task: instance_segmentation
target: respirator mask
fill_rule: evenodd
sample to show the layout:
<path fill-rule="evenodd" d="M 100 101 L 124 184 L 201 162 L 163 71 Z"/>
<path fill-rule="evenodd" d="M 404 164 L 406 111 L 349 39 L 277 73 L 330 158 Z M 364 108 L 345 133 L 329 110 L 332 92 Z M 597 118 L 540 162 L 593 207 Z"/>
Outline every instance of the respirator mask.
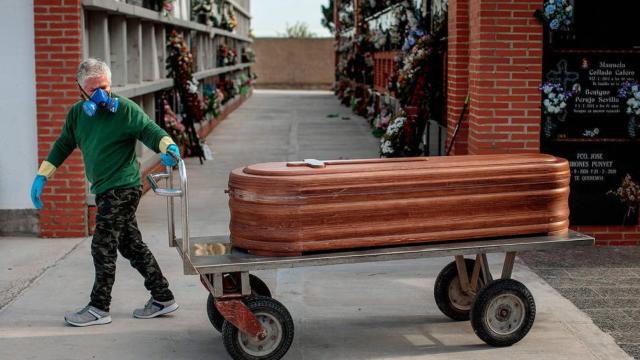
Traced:
<path fill-rule="evenodd" d="M 110 93 L 108 93 L 104 90 L 100 88 L 96 89 L 91 96 L 87 94 L 77 81 L 76 82 L 82 93 L 86 97 L 82 107 L 84 111 L 88 116 L 93 117 L 97 111 L 100 107 L 105 108 L 112 113 L 116 113 L 120 99 L 111 97 Z"/>

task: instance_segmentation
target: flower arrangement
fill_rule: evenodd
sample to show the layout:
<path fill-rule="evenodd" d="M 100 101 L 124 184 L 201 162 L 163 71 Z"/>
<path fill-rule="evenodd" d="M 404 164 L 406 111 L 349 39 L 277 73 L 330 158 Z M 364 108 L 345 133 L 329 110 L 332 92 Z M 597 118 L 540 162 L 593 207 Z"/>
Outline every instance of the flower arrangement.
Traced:
<path fill-rule="evenodd" d="M 380 155 L 383 157 L 395 157 L 402 156 L 404 148 L 403 139 L 404 128 L 407 122 L 407 118 L 402 114 L 390 122 L 384 134 L 381 139 L 380 146 Z"/>
<path fill-rule="evenodd" d="M 241 62 L 244 63 L 251 63 L 255 62 L 255 54 L 252 48 L 242 48 L 241 57 Z"/>
<path fill-rule="evenodd" d="M 229 18 L 228 25 L 229 23 L 228 29 L 229 31 L 233 31 L 237 27 L 238 23 L 237 17 L 233 6 L 228 6 L 227 8 L 228 20 Z"/>
<path fill-rule="evenodd" d="M 143 3 L 145 7 L 157 11 L 161 11 L 162 15 L 166 17 L 170 16 L 173 10 L 173 4 L 175 0 L 145 0 Z"/>
<path fill-rule="evenodd" d="M 237 81 L 238 85 L 240 94 L 245 96 L 249 94 L 253 81 L 253 77 L 243 73 L 242 73 L 238 76 Z"/>
<path fill-rule="evenodd" d="M 227 4 L 220 4 L 220 11 L 221 14 L 220 19 L 220 23 L 219 27 L 224 30 L 233 31 L 237 26 L 237 18 L 234 11 L 233 7 Z"/>
<path fill-rule="evenodd" d="M 167 100 L 165 98 L 163 101 L 164 124 L 164 128 L 174 141 L 177 145 L 188 145 L 188 138 L 185 132 L 185 127 L 178 118 L 171 108 Z"/>
<path fill-rule="evenodd" d="M 354 9 L 352 1 L 339 1 L 338 15 L 339 21 L 342 29 L 346 29 L 354 26 L 355 21 L 354 18 Z"/>
<path fill-rule="evenodd" d="M 559 84 L 548 81 L 539 86 L 539 90 L 543 93 L 543 113 L 547 115 L 556 115 L 564 112 L 568 102 L 574 94 L 570 91 L 565 91 L 563 87 Z"/>
<path fill-rule="evenodd" d="M 415 28 L 410 30 L 408 36 L 405 38 L 405 42 L 402 47 L 402 51 L 407 52 L 411 49 L 416 45 L 417 39 L 421 39 L 425 36 L 425 32 L 421 29 L 419 28 Z"/>
<path fill-rule="evenodd" d="M 174 87 L 177 91 L 181 100 L 184 109 L 183 118 L 183 122 L 186 129 L 186 134 L 188 141 L 185 150 L 185 156 L 196 156 L 203 157 L 203 153 L 200 142 L 193 123 L 201 121 L 204 117 L 204 105 L 201 97 L 198 93 L 198 82 L 193 76 L 193 58 L 182 35 L 174 30 L 170 34 L 167 46 L 167 68 L 169 72 L 168 76 L 174 78 Z"/>
<path fill-rule="evenodd" d="M 217 60 L 218 66 L 228 66 L 237 64 L 237 51 L 234 49 L 229 49 L 225 44 L 220 44 L 218 49 Z"/>
<path fill-rule="evenodd" d="M 630 174 L 626 174 L 626 175 L 622 182 L 620 187 L 614 191 L 611 190 L 606 193 L 609 195 L 613 195 L 617 197 L 623 204 L 627 206 L 627 211 L 625 217 L 623 221 L 623 225 L 625 224 L 626 220 L 631 218 L 632 215 L 636 214 L 638 207 L 640 203 L 640 187 L 637 182 L 634 181 Z"/>
<path fill-rule="evenodd" d="M 214 0 L 196 0 L 193 5 L 192 12 L 195 16 L 197 20 L 209 26 L 214 27 L 218 27 L 220 23 L 218 14 L 219 10 L 219 3 L 214 4 Z"/>
<path fill-rule="evenodd" d="M 387 106 L 383 106 L 376 116 L 374 118 L 371 125 L 375 128 L 372 130 L 372 134 L 376 137 L 380 138 L 385 134 L 392 116 L 392 111 Z"/>
<path fill-rule="evenodd" d="M 564 117 L 560 115 L 564 114 L 569 101 L 573 96 L 573 92 L 565 90 L 560 84 L 548 81 L 539 86 L 539 89 L 542 93 L 542 108 L 543 112 L 546 116 L 543 126 L 543 135 L 548 139 L 552 137 L 557 126 L 553 120 L 554 117 L 564 122 Z M 599 132 L 597 133 L 592 133 L 590 137 L 595 137 Z"/>
<path fill-rule="evenodd" d="M 193 69 L 193 58 L 182 35 L 174 30 L 170 35 L 169 42 L 167 46 L 168 53 L 167 62 L 168 75 L 174 79 L 174 85 L 178 90 L 182 99 L 185 109 L 185 115 L 193 121 L 196 122 L 200 121 L 204 116 L 203 110 L 204 106 L 198 92 L 198 82 L 193 76 L 192 67 Z"/>
<path fill-rule="evenodd" d="M 425 77 L 428 72 L 429 62 L 430 56 L 433 52 L 433 40 L 431 36 L 420 33 L 422 36 L 415 40 L 414 44 L 401 60 L 401 65 L 398 70 L 397 87 L 397 92 L 399 99 L 404 106 L 410 104 L 415 105 L 419 103 L 421 97 L 425 96 L 425 86 L 427 86 Z M 418 35 L 417 31 L 414 35 Z"/>
<path fill-rule="evenodd" d="M 215 118 L 221 115 L 221 108 L 222 102 L 224 95 L 220 90 L 210 85 L 205 85 L 203 93 L 203 99 L 206 105 L 205 112 Z"/>
<path fill-rule="evenodd" d="M 626 107 L 625 111 L 629 116 L 628 124 L 627 128 L 628 134 L 631 139 L 636 138 L 638 125 L 636 118 L 640 113 L 640 86 L 636 81 L 632 82 L 626 81 L 618 91 L 618 95 L 621 99 L 626 100 Z"/>
<path fill-rule="evenodd" d="M 239 90 L 237 84 L 232 80 L 226 77 L 220 77 L 217 88 L 222 92 L 223 96 L 221 103 L 223 105 L 225 104 L 237 95 Z"/>
<path fill-rule="evenodd" d="M 368 17 L 373 15 L 386 9 L 395 4 L 401 3 L 404 0 L 365 0 L 360 3 L 362 13 L 364 17 Z"/>
<path fill-rule="evenodd" d="M 568 0 L 545 0 L 543 11 L 538 10 L 535 16 L 547 24 L 551 30 L 569 30 L 573 22 L 573 7 Z"/>
<path fill-rule="evenodd" d="M 163 0 L 162 3 L 162 15 L 166 17 L 169 17 L 173 10 L 173 2 L 176 0 Z"/>

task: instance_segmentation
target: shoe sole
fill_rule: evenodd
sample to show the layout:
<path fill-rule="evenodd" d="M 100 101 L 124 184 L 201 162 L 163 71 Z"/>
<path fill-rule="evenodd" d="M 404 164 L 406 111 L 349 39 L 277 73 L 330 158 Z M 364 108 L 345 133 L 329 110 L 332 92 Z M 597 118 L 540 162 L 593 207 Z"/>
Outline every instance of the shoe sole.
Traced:
<path fill-rule="evenodd" d="M 112 320 L 111 316 L 107 316 L 96 320 L 85 323 L 76 323 L 69 320 L 65 318 L 65 322 L 73 326 L 79 327 L 83 327 L 95 325 L 101 325 L 108 324 L 112 322 Z"/>
<path fill-rule="evenodd" d="M 168 314 L 175 311 L 179 308 L 179 304 L 175 303 L 162 309 L 150 315 L 145 316 L 141 315 L 136 315 L 134 312 L 133 316 L 136 318 L 143 319 L 148 319 L 163 315 Z"/>

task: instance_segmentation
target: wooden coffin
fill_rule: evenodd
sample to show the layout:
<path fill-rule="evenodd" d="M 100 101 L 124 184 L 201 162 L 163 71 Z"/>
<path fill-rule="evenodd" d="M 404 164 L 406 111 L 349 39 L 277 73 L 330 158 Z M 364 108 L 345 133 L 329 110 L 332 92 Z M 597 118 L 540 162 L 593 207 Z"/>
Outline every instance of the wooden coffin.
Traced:
<path fill-rule="evenodd" d="M 307 252 L 507 236 L 541 233 L 558 234 L 568 231 L 569 208 L 568 204 L 570 172 L 567 160 L 544 154 L 519 154 L 515 155 L 491 155 L 381 159 L 265 163 L 232 170 L 229 182 L 230 229 L 232 245 L 255 254 L 281 256 L 297 255 Z"/>

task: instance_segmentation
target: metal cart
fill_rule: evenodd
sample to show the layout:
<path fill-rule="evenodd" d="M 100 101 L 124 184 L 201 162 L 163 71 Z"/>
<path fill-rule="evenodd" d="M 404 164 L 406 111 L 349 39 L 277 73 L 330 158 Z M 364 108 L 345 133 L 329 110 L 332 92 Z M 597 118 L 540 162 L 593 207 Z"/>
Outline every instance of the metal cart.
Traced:
<path fill-rule="evenodd" d="M 214 328 L 222 333 L 225 348 L 233 359 L 280 359 L 286 354 L 293 341 L 294 327 L 292 318 L 285 306 L 273 298 L 268 286 L 251 272 L 258 270 L 344 264 L 451 256 L 455 259 L 442 270 L 437 277 L 434 288 L 435 301 L 440 310 L 453 320 L 469 320 L 477 336 L 491 346 L 509 346 L 521 340 L 532 327 L 536 313 L 535 302 L 529 290 L 521 283 L 511 278 L 517 251 L 565 248 L 594 245 L 594 238 L 572 231 L 564 235 L 552 236 L 545 235 L 463 241 L 311 254 L 293 257 L 265 257 L 248 254 L 232 247 L 227 236 L 190 237 L 188 222 L 188 192 L 186 166 L 180 159 L 177 164 L 180 186 L 174 189 L 172 168 L 168 166 L 165 173 L 151 174 L 147 178 L 154 192 L 159 195 L 168 197 L 167 202 L 169 245 L 176 248 L 183 261 L 185 275 L 199 275 L 202 283 L 208 291 L 207 314 Z M 487 253 L 506 253 L 500 278 L 494 279 L 489 269 Z M 174 197 L 180 198 L 182 238 L 176 238 L 174 222 Z M 157 182 L 166 179 L 166 188 L 159 187 Z"/>

